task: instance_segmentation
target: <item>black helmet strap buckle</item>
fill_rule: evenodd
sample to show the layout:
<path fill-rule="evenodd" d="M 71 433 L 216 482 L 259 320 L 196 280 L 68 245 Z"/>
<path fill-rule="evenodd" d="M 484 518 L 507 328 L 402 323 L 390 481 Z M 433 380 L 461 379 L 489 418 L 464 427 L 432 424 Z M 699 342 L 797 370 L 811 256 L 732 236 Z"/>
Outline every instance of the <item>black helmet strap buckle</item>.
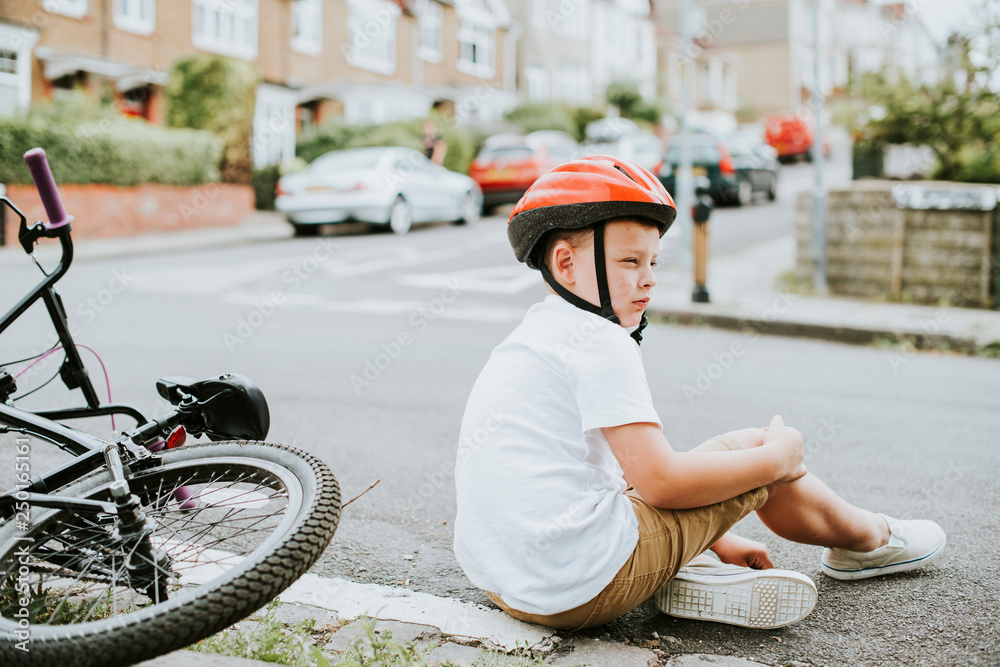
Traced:
<path fill-rule="evenodd" d="M 545 281 L 556 293 L 574 306 L 601 316 L 614 324 L 621 324 L 620 320 L 613 311 L 607 277 L 605 248 L 604 241 L 605 222 L 601 222 L 594 225 L 594 254 L 600 306 L 595 305 L 570 291 L 557 281 L 547 267 L 543 259 L 540 266 L 540 270 Z M 639 325 L 631 334 L 637 344 L 641 344 L 642 337 L 641 332 L 649 322 L 644 314 Z"/>

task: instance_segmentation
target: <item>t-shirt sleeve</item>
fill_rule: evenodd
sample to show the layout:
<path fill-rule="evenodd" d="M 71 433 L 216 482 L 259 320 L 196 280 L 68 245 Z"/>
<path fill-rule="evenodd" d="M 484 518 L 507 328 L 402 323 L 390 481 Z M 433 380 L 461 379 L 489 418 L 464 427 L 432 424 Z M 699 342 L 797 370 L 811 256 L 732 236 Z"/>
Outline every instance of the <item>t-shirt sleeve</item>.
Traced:
<path fill-rule="evenodd" d="M 583 431 L 640 422 L 662 424 L 653 406 L 638 346 L 623 328 L 600 327 L 584 345 L 567 358 L 567 375 L 580 412 Z"/>

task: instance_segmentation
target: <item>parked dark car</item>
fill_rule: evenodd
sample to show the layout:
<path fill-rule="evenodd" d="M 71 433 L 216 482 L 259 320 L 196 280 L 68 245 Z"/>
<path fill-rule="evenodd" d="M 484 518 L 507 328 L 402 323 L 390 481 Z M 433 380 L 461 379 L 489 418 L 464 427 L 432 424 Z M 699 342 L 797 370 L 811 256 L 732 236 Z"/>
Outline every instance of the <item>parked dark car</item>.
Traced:
<path fill-rule="evenodd" d="M 777 151 L 766 143 L 761 135 L 754 131 L 741 131 L 726 137 L 725 143 L 730 153 L 735 171 L 741 177 L 750 182 L 751 197 L 759 193 L 764 193 L 769 201 L 775 201 L 777 194 L 777 185 L 780 166 Z"/>
<path fill-rule="evenodd" d="M 778 165 L 774 150 L 762 143 L 757 144 L 742 135 L 734 137 L 731 144 L 710 133 L 696 133 L 689 136 L 692 168 L 698 194 L 708 194 L 716 205 L 745 205 L 751 203 L 755 194 L 762 193 L 772 200 L 776 197 Z M 671 194 L 675 195 L 675 177 L 680 163 L 681 137 L 674 137 L 668 145 L 659 174 L 659 179 Z"/>

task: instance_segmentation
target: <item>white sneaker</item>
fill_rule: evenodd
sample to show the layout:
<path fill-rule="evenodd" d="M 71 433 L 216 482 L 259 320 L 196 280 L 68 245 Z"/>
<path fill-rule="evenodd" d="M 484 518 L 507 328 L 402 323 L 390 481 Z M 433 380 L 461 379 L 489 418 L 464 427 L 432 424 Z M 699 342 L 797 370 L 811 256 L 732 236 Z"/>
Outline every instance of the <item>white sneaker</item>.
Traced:
<path fill-rule="evenodd" d="M 725 564 L 710 558 L 701 558 L 688 564 L 654 596 L 655 605 L 664 613 L 677 617 L 718 622 L 752 628 L 777 628 L 802 620 L 811 612 L 817 601 L 816 587 L 809 577 L 794 571 L 773 569 L 759 570 Z"/>
<path fill-rule="evenodd" d="M 915 569 L 923 566 L 941 554 L 946 543 L 945 533 L 937 523 L 925 520 L 899 520 L 880 514 L 886 520 L 891 534 L 888 544 L 868 552 L 861 552 L 838 548 L 825 548 L 821 560 L 822 571 L 827 575 L 838 580 L 855 580 Z"/>

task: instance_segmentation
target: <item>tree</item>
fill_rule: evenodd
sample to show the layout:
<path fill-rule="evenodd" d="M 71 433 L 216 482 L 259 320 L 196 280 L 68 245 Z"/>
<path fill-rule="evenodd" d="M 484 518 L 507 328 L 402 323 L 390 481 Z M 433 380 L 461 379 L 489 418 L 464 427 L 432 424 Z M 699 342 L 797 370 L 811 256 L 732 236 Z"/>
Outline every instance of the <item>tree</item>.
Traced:
<path fill-rule="evenodd" d="M 948 42 L 942 76 L 933 83 L 911 81 L 898 71 L 888 70 L 861 77 L 854 90 L 869 106 L 868 120 L 855 131 L 861 149 L 905 143 L 929 146 L 939 162 L 933 178 L 956 181 L 1000 183 L 1000 95 L 995 91 L 999 83 L 995 74 L 1000 66 L 1000 22 L 994 19 L 982 22 L 979 32 L 969 35 L 952 35 Z"/>
<path fill-rule="evenodd" d="M 165 93 L 167 101 L 166 124 L 171 127 L 181 127 L 210 130 L 225 141 L 225 151 L 221 168 L 222 178 L 225 182 L 251 183 L 251 146 L 256 88 L 258 77 L 253 64 L 213 55 L 204 54 L 181 59 L 175 62 Z"/>

